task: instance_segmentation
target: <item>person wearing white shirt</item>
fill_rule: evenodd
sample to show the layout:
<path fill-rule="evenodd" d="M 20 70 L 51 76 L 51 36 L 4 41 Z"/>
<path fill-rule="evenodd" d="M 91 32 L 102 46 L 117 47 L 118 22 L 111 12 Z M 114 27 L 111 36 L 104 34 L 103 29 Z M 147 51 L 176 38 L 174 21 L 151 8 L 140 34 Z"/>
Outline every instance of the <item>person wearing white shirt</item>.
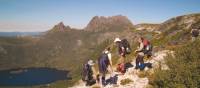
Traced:
<path fill-rule="evenodd" d="M 108 49 L 105 49 L 104 53 L 108 55 L 109 62 L 110 64 L 108 70 L 111 74 L 113 72 L 112 67 L 112 55 L 110 51 L 110 47 L 106 48 Z"/>

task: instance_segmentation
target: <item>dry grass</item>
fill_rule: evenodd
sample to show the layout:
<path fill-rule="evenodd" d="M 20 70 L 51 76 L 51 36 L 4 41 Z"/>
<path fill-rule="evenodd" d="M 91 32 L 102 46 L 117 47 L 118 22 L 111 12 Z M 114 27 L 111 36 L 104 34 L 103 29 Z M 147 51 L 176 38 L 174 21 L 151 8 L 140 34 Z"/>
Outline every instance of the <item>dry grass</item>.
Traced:
<path fill-rule="evenodd" d="M 134 82 L 132 80 L 127 78 L 128 79 L 124 79 L 120 81 L 122 82 L 119 84 L 124 85 L 131 83 L 132 82 Z"/>

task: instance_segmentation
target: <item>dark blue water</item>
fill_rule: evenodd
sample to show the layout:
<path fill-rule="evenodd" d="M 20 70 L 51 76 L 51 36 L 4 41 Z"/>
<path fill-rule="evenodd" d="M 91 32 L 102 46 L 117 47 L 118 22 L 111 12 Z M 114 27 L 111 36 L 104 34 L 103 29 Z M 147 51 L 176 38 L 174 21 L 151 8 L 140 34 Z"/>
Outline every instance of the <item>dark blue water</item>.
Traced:
<path fill-rule="evenodd" d="M 0 86 L 30 86 L 35 85 L 46 84 L 54 82 L 60 80 L 67 80 L 71 79 L 68 75 L 69 71 L 58 70 L 50 68 L 28 68 L 26 69 L 16 69 L 0 71 Z"/>

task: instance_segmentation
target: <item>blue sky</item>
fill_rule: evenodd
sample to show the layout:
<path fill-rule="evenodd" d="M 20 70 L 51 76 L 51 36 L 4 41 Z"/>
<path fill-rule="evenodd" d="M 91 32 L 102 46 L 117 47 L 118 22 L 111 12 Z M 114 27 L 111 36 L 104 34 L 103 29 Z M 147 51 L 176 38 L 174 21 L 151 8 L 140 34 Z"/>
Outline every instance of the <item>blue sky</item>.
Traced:
<path fill-rule="evenodd" d="M 111 16 L 120 14 L 128 17 L 134 24 L 143 23 L 160 23 L 169 19 L 176 16 L 194 13 L 200 13 L 200 0 L 0 0 L 0 31 L 45 31 L 51 29 L 53 26 L 61 21 L 63 21 L 65 24 L 75 28 L 84 28 L 92 18 L 92 17 L 97 15 L 100 16 Z"/>

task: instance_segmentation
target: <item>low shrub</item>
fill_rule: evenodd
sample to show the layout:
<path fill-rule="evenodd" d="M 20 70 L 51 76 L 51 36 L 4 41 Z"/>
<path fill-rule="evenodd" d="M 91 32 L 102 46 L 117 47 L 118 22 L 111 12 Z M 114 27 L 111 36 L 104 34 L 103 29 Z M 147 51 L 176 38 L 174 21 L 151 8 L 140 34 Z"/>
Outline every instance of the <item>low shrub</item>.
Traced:
<path fill-rule="evenodd" d="M 169 56 L 164 60 L 166 60 L 166 64 L 168 65 L 170 70 L 159 70 L 159 69 L 155 71 L 154 78 L 152 84 L 154 87 L 159 88 L 199 88 L 200 86 L 200 46 L 200 40 L 196 40 L 195 42 L 191 42 L 187 44 L 176 49 L 175 50 L 175 54 L 173 58 L 173 56 Z"/>

